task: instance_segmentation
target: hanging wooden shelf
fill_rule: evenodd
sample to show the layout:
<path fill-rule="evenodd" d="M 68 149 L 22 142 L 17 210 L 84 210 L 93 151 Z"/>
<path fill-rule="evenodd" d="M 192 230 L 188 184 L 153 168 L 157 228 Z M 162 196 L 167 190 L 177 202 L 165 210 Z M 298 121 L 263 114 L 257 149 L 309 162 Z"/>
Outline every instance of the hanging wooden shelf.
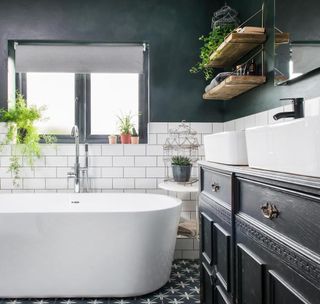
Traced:
<path fill-rule="evenodd" d="M 290 42 L 290 34 L 288 33 L 281 33 L 277 32 L 276 34 L 275 32 L 275 43 L 276 45 L 287 44 Z"/>
<path fill-rule="evenodd" d="M 231 99 L 260 85 L 266 82 L 266 76 L 230 76 L 218 85 L 207 92 L 203 95 L 203 99 L 208 100 L 227 100 Z"/>
<path fill-rule="evenodd" d="M 264 43 L 266 39 L 266 34 L 257 32 L 255 33 L 240 33 L 234 32 L 227 36 L 223 43 L 219 46 L 217 50 L 210 56 L 210 63 L 206 66 L 210 67 L 219 68 L 229 67 L 236 63 L 239 59 L 258 46 Z"/>

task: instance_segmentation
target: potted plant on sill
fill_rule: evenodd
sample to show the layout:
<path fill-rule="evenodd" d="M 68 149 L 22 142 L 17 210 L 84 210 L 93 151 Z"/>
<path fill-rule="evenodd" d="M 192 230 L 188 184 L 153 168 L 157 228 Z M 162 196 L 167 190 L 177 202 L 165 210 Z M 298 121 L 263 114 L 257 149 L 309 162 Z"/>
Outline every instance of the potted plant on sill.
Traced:
<path fill-rule="evenodd" d="M 0 109 L 0 122 L 6 123 L 8 130 L 3 140 L 0 144 L 0 149 L 5 145 L 12 144 L 12 151 L 11 153 L 9 170 L 13 175 L 15 185 L 19 185 L 17 181 L 20 177 L 19 175 L 22 161 L 22 156 L 26 157 L 27 163 L 32 167 L 36 159 L 41 157 L 40 139 L 43 139 L 45 143 L 49 144 L 55 142 L 55 137 L 51 135 L 39 135 L 35 122 L 42 119 L 42 113 L 45 109 L 45 106 L 39 107 L 34 106 L 28 107 L 25 99 L 23 95 L 17 92 L 16 97 L 15 106 L 9 109 Z"/>
<path fill-rule="evenodd" d="M 191 173 L 192 163 L 191 159 L 185 156 L 172 156 L 171 161 L 173 176 L 175 182 L 188 182 L 190 179 Z"/>
<path fill-rule="evenodd" d="M 108 136 L 108 143 L 111 144 L 116 144 L 117 142 L 117 135 L 112 134 Z"/>
<path fill-rule="evenodd" d="M 129 114 L 125 114 L 121 116 L 118 116 L 118 120 L 120 135 L 122 145 L 123 144 L 130 144 L 131 142 L 131 131 L 133 127 L 132 116 L 129 112 Z"/>
<path fill-rule="evenodd" d="M 131 133 L 131 144 L 139 144 L 139 136 L 135 128 L 136 127 L 133 127 Z"/>

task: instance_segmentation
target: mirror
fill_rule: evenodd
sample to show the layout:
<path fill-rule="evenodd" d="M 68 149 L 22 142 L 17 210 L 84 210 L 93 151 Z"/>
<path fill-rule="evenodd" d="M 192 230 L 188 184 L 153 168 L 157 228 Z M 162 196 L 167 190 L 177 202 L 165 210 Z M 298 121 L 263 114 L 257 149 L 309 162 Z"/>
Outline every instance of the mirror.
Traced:
<path fill-rule="evenodd" d="M 274 79 L 275 85 L 285 84 L 289 81 L 303 76 L 320 67 L 320 38 L 319 25 L 317 13 L 319 5 L 319 0 L 308 0 L 302 5 L 300 0 L 275 0 L 275 23 L 274 70 Z"/>

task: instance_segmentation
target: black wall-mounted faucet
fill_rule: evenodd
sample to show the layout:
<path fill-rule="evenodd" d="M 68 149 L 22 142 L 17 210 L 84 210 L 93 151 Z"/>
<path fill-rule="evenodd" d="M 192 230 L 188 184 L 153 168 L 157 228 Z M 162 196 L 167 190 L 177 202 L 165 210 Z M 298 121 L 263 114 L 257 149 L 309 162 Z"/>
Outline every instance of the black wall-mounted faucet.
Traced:
<path fill-rule="evenodd" d="M 287 112 L 282 112 L 278 113 L 273 116 L 274 120 L 277 120 L 283 118 L 295 118 L 293 119 L 303 118 L 304 116 L 304 98 L 284 98 L 279 100 L 291 100 L 293 104 L 293 111 Z"/>

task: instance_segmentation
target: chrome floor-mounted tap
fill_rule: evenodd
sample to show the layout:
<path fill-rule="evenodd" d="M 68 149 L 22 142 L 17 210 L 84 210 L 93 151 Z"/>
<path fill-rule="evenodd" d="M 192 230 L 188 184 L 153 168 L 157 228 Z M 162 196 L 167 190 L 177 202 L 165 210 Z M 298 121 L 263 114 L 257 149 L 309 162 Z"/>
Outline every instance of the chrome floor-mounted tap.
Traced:
<path fill-rule="evenodd" d="M 74 178 L 74 192 L 79 194 L 81 189 L 80 185 L 80 181 L 81 177 L 80 178 L 80 173 L 81 171 L 85 177 L 86 175 L 86 187 L 85 189 L 87 192 L 88 188 L 88 146 L 86 143 L 85 148 L 85 167 L 81 167 L 80 165 L 79 154 L 79 146 L 80 142 L 79 137 L 79 130 L 77 125 L 74 125 L 71 132 L 71 136 L 74 138 L 75 142 L 75 156 L 74 171 L 67 174 L 68 178 Z"/>

